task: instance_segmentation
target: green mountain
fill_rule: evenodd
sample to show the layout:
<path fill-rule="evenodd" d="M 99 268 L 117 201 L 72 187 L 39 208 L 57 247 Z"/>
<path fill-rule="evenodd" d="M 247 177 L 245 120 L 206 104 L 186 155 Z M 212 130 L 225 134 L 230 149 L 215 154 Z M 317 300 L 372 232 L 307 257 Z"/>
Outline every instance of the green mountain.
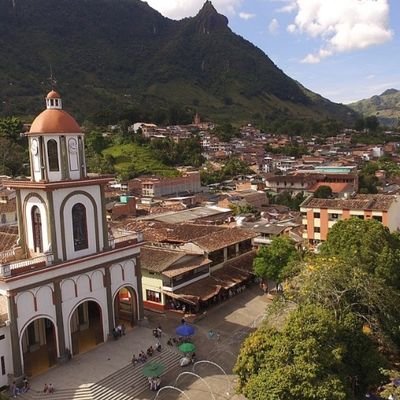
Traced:
<path fill-rule="evenodd" d="M 366 116 L 376 116 L 378 119 L 381 125 L 392 127 L 398 127 L 400 120 L 400 91 L 395 89 L 388 89 L 381 94 L 373 96 L 368 99 L 364 99 L 354 103 L 349 104 L 350 107 L 357 112 Z"/>
<path fill-rule="evenodd" d="M 114 117 L 136 120 L 151 117 L 158 121 L 191 118 L 196 110 L 205 118 L 238 122 L 247 121 L 255 115 L 259 118 L 281 116 L 292 118 L 334 118 L 342 120 L 353 120 L 355 113 L 346 106 L 333 103 L 309 91 L 285 74 L 257 47 L 231 31 L 226 17 L 217 13 L 209 0 L 195 17 L 174 21 L 164 17 L 141 0 L 0 0 L 0 115 L 34 115 L 43 108 L 43 96 L 50 87 L 48 79 L 51 67 L 57 79 L 57 86 L 63 96 L 65 107 L 82 121 L 87 118 L 108 121 Z"/>

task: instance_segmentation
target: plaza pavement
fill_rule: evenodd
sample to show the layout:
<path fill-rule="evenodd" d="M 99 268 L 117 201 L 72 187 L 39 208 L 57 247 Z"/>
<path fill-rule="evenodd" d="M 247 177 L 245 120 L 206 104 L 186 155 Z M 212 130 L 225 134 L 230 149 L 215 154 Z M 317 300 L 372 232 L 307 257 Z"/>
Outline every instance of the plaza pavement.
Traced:
<path fill-rule="evenodd" d="M 232 368 L 234 364 L 241 344 L 244 338 L 261 323 L 267 305 L 269 301 L 259 288 L 255 285 L 230 299 L 208 310 L 205 317 L 193 323 L 197 331 L 192 339 L 196 346 L 196 352 L 197 360 L 207 360 L 211 362 L 197 363 L 194 370 L 178 367 L 169 371 L 162 377 L 163 385 L 175 385 L 185 392 L 188 396 L 171 389 L 164 390 L 157 398 L 167 400 L 189 398 L 193 400 L 216 399 L 220 398 L 229 399 L 243 399 L 243 397 L 234 394 L 235 377 L 232 373 Z M 76 356 L 68 363 L 51 368 L 41 375 L 32 378 L 31 386 L 34 391 L 41 391 L 45 383 L 52 383 L 56 389 L 65 389 L 85 387 L 106 378 L 130 363 L 133 352 L 137 355 L 142 350 L 146 350 L 150 345 L 154 345 L 156 341 L 152 334 L 152 328 L 161 325 L 163 332 L 161 343 L 165 348 L 168 337 L 175 336 L 175 329 L 179 324 L 183 314 L 165 314 L 146 311 L 146 326 L 138 326 L 127 332 L 127 334 L 116 341 L 112 340 L 98 346 L 89 352 Z M 137 399 L 151 399 L 155 398 L 155 393 L 145 390 Z M 210 339 L 207 333 L 210 329 L 219 334 Z M 181 372 L 187 372 L 180 376 L 176 383 L 176 379 Z M 201 379 L 194 377 L 193 373 L 200 375 Z M 224 374 L 220 367 L 228 374 Z"/>

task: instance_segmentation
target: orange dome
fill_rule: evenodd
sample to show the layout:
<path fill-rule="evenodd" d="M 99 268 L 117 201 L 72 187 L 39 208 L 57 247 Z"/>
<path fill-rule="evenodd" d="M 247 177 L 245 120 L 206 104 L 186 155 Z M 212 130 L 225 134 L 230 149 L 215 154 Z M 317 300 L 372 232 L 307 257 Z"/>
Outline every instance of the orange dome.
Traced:
<path fill-rule="evenodd" d="M 57 92 L 53 90 L 52 90 L 47 94 L 46 98 L 49 99 L 60 99 L 61 97 L 58 92 Z"/>
<path fill-rule="evenodd" d="M 29 134 L 41 134 L 74 133 L 81 133 L 80 127 L 73 117 L 66 112 L 62 110 L 58 109 L 46 109 L 40 114 L 36 117 L 32 124 L 30 129 Z"/>

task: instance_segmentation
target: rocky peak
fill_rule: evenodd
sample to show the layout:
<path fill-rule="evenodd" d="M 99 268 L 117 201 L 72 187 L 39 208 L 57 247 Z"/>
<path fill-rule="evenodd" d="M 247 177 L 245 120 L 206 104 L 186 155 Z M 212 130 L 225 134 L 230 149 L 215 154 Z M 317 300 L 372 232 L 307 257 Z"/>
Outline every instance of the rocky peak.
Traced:
<path fill-rule="evenodd" d="M 213 31 L 223 30 L 227 28 L 228 23 L 228 19 L 223 15 L 219 14 L 213 5 L 211 1 L 207 0 L 204 4 L 202 8 L 196 16 L 195 19 L 199 27 L 201 33 L 208 34 Z"/>
<path fill-rule="evenodd" d="M 390 95 L 396 94 L 400 91 L 393 88 L 390 89 L 388 89 L 381 94 L 381 96 Z"/>

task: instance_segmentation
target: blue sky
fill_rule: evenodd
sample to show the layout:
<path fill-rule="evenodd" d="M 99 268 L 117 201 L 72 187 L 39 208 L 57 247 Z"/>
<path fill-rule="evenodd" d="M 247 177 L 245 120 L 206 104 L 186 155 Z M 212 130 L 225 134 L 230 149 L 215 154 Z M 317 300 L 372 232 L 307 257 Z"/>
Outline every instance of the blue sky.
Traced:
<path fill-rule="evenodd" d="M 347 103 L 376 95 L 390 88 L 400 89 L 400 0 L 212 0 L 213 4 L 218 11 L 229 18 L 229 25 L 233 31 L 250 41 L 263 50 L 279 68 L 311 90 L 333 101 Z M 205 0 L 146 0 L 150 5 L 166 16 L 176 19 L 195 15 L 203 4 Z"/>

